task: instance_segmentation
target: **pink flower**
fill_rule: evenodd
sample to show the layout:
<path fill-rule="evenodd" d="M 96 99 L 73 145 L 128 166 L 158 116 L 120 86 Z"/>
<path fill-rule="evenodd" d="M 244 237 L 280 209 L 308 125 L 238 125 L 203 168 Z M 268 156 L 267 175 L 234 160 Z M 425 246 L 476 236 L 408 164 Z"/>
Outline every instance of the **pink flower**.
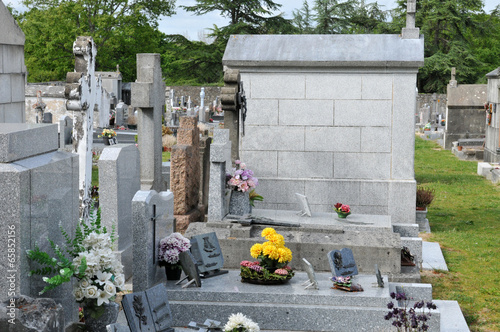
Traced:
<path fill-rule="evenodd" d="M 245 182 L 244 182 L 240 184 L 239 187 L 242 192 L 245 192 L 249 190 L 249 187 L 247 183 Z"/>
<path fill-rule="evenodd" d="M 252 262 L 245 260 L 243 261 L 241 261 L 240 266 L 248 267 L 252 265 L 253 265 Z"/>
<path fill-rule="evenodd" d="M 240 166 L 241 169 L 245 169 L 246 168 L 246 164 L 245 163 L 241 163 Z"/>
<path fill-rule="evenodd" d="M 237 165 L 238 165 L 242 162 L 240 160 L 236 160 L 235 163 Z"/>
<path fill-rule="evenodd" d="M 287 270 L 291 270 L 293 269 L 289 266 L 287 265 L 283 268 Z"/>
<path fill-rule="evenodd" d="M 275 274 L 282 275 L 288 275 L 288 271 L 285 269 L 277 269 L 276 271 L 275 269 Z"/>
<path fill-rule="evenodd" d="M 341 207 L 341 211 L 346 213 L 350 212 L 350 208 L 349 205 L 342 205 Z"/>

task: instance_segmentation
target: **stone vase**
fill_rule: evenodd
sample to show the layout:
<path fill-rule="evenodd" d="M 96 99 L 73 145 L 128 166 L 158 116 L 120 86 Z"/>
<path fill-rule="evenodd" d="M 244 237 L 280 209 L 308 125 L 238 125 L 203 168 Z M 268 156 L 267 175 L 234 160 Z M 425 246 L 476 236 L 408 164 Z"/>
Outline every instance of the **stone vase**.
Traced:
<path fill-rule="evenodd" d="M 104 146 L 105 145 L 110 145 L 110 138 L 104 136 L 103 139 Z"/>
<path fill-rule="evenodd" d="M 88 331 L 97 332 L 107 332 L 106 326 L 112 324 L 116 323 L 118 315 L 119 309 L 119 305 L 115 302 L 110 301 L 107 305 L 105 302 L 102 306 L 104 306 L 104 313 L 100 316 L 94 319 L 91 315 L 91 308 L 87 309 L 87 307 L 83 306 L 85 322 L 85 326 L 87 327 Z"/>
<path fill-rule="evenodd" d="M 229 203 L 229 214 L 236 215 L 241 215 L 248 214 L 251 212 L 251 208 L 249 196 L 249 192 L 244 192 L 236 191 L 232 190 L 231 195 Z"/>

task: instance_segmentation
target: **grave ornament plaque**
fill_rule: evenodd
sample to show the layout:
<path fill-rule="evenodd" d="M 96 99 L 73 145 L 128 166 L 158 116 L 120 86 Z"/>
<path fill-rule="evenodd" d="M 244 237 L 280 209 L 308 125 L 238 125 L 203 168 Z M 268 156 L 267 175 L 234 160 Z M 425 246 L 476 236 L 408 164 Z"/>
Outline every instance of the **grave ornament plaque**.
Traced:
<path fill-rule="evenodd" d="M 378 287 L 384 288 L 384 282 L 380 271 L 378 267 L 378 264 L 375 264 L 375 270 L 377 281 Z"/>
<path fill-rule="evenodd" d="M 352 250 L 348 248 L 344 248 L 340 250 L 333 250 L 328 253 L 328 258 L 330 265 L 333 276 L 341 276 L 343 277 L 357 275 L 358 271 L 353 255 Z"/>
<path fill-rule="evenodd" d="M 122 302 L 123 309 L 131 332 L 144 332 L 148 331 L 163 332 L 172 332 L 176 331 L 172 327 L 172 316 L 168 301 L 167 291 L 164 284 L 160 284 L 142 292 L 133 293 L 124 295 Z"/>
<path fill-rule="evenodd" d="M 193 236 L 191 239 L 191 252 L 197 262 L 197 265 L 202 278 L 207 278 L 227 273 L 227 270 L 221 270 L 224 262 L 222 252 L 215 232 Z"/>

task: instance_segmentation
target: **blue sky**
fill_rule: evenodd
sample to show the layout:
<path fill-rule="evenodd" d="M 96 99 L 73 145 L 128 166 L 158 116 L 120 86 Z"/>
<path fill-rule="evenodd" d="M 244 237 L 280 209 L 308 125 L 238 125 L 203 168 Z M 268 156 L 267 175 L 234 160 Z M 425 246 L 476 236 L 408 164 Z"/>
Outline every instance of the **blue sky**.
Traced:
<path fill-rule="evenodd" d="M 229 20 L 220 16 L 218 12 L 211 13 L 201 16 L 196 16 L 191 13 L 188 13 L 177 7 L 177 14 L 173 16 L 163 18 L 159 23 L 159 29 L 163 32 L 169 34 L 179 34 L 187 36 L 192 40 L 199 40 L 199 36 L 207 29 L 213 28 L 214 24 L 220 27 L 228 24 Z M 283 4 L 279 12 L 284 12 L 286 18 L 291 18 L 293 10 L 302 7 L 303 0 L 273 0 L 277 3 Z M 396 5 L 396 0 L 378 0 L 379 5 L 384 6 L 383 9 L 393 9 Z M 11 3 L 13 7 L 20 11 L 24 10 L 20 0 L 1 0 L 6 4 Z M 486 12 L 490 12 L 498 4 L 498 0 L 485 0 L 485 8 Z M 184 5 L 188 6 L 196 4 L 196 0 L 177 0 L 176 6 Z M 314 0 L 308 0 L 311 7 Z M 367 3 L 376 1 L 366 0 Z"/>

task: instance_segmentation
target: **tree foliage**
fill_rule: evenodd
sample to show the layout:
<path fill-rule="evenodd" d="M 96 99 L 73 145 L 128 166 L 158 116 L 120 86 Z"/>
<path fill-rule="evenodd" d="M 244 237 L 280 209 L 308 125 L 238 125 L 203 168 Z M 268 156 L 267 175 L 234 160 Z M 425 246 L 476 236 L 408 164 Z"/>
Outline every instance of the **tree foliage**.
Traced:
<path fill-rule="evenodd" d="M 132 80 L 135 76 L 135 54 L 149 52 L 158 51 L 163 37 L 157 30 L 157 21 L 160 15 L 169 15 L 173 13 L 175 0 L 78 0 L 74 1 L 58 0 L 24 0 L 23 4 L 29 9 L 24 13 L 17 15 L 18 23 L 26 36 L 25 53 L 26 63 L 29 74 L 28 78 L 30 82 L 53 80 L 64 80 L 66 72 L 74 70 L 72 45 L 77 36 L 85 35 L 92 36 L 98 49 L 98 54 L 96 58 L 97 70 L 103 71 L 114 70 L 118 64 L 125 80 Z"/>

